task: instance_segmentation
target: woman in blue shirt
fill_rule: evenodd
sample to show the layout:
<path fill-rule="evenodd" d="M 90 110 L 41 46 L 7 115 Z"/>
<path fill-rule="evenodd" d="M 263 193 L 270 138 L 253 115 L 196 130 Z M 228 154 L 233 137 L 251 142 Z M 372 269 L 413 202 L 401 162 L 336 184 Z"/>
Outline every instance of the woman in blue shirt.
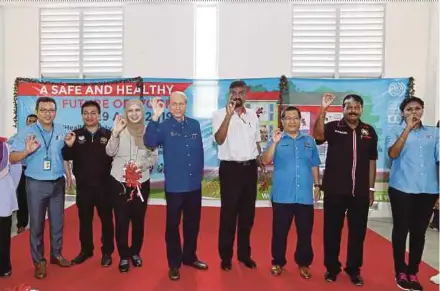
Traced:
<path fill-rule="evenodd" d="M 391 205 L 393 221 L 392 240 L 396 284 L 403 290 L 423 290 L 417 278 L 418 273 L 425 242 L 425 235 L 434 206 L 438 198 L 439 190 L 438 175 L 439 153 L 439 133 L 437 128 L 422 125 L 421 120 L 424 109 L 424 102 L 420 98 L 412 97 L 404 99 L 400 106 L 402 123 L 391 131 L 386 140 L 386 146 L 388 150 L 388 154 L 392 161 L 389 184 L 389 196 Z M 409 232 L 409 260 L 407 265 L 405 261 L 406 239 Z"/>
<path fill-rule="evenodd" d="M 5 138 L 0 138 L 0 187 L 1 191 L 0 196 L 0 277 L 7 277 L 11 275 L 12 269 L 10 257 L 11 243 L 11 237 L 12 215 L 18 208 L 17 200 L 15 192 L 21 175 L 21 164 L 18 163 L 14 164 L 9 164 L 9 149 Z"/>

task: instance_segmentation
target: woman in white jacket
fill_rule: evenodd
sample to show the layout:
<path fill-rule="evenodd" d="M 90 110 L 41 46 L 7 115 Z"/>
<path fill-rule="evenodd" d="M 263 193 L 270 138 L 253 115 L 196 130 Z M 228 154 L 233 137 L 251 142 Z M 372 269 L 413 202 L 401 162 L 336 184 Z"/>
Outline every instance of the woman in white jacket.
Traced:
<path fill-rule="evenodd" d="M 139 267 L 143 264 L 140 254 L 143 242 L 144 232 L 144 221 L 150 189 L 150 170 L 156 164 L 158 156 L 157 150 L 152 150 L 144 146 L 142 139 L 145 131 L 145 123 L 144 104 L 139 100 L 129 100 L 126 104 L 123 117 L 119 116 L 116 118 L 111 137 L 107 144 L 106 149 L 107 154 L 113 157 L 112 169 L 111 169 L 113 196 L 116 225 L 116 237 L 117 247 L 120 258 L 119 268 L 120 272 L 125 272 L 129 271 L 129 260 L 131 260 L 133 267 Z M 131 246 L 128 245 L 129 226 L 131 223 Z M 127 171 L 131 166 L 133 171 Z M 127 180 L 127 174 L 132 177 Z M 134 180 L 137 185 L 131 185 Z"/>
<path fill-rule="evenodd" d="M 0 277 L 9 277 L 12 273 L 12 269 L 10 257 L 11 245 L 11 237 L 12 215 L 14 211 L 18 210 L 18 207 L 16 195 L 16 191 L 21 175 L 22 167 L 20 163 L 14 164 L 9 164 L 9 149 L 5 138 L 0 138 Z"/>

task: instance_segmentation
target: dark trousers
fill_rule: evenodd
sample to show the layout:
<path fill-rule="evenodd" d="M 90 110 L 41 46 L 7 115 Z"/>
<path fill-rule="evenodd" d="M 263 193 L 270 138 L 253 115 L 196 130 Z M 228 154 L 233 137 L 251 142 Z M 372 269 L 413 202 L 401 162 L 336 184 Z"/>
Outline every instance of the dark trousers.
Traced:
<path fill-rule="evenodd" d="M 81 252 L 88 254 L 93 254 L 94 247 L 93 238 L 93 225 L 94 209 L 96 207 L 101 223 L 101 244 L 102 242 L 101 250 L 102 254 L 112 254 L 114 250 L 114 235 L 113 210 L 111 198 L 107 196 L 107 193 L 105 185 L 97 186 L 85 186 L 77 185 L 77 194 L 76 201 L 80 225 L 79 228 L 79 235 L 81 246 Z"/>
<path fill-rule="evenodd" d="M 31 253 L 32 259 L 35 264 L 45 260 L 44 253 L 44 231 L 46 210 L 48 213 L 50 232 L 51 256 L 58 257 L 62 255 L 64 216 L 65 190 L 65 178 L 63 177 L 53 181 L 41 181 L 26 177 L 26 187 L 30 218 L 30 237 Z"/>
<path fill-rule="evenodd" d="M 141 201 L 140 198 L 134 195 L 132 200 L 128 200 L 132 189 L 127 187 L 126 183 L 121 183 L 113 178 L 113 182 L 115 191 L 115 197 L 114 207 L 116 222 L 116 240 L 118 252 L 121 259 L 127 259 L 131 256 L 135 255 L 139 255 L 143 244 L 144 234 L 144 223 L 146 212 L 148 199 L 150 191 L 150 179 L 143 183 L 142 182 L 141 192 L 144 202 Z M 131 222 L 131 246 L 128 245 L 128 238 L 130 222 Z"/>
<path fill-rule="evenodd" d="M 17 216 L 17 228 L 19 228 L 23 227 L 23 228 L 27 227 L 29 219 L 28 206 L 27 202 L 26 185 L 26 176 L 24 175 L 25 167 L 23 167 L 23 171 L 16 191 L 17 195 L 18 209 L 16 214 Z"/>
<path fill-rule="evenodd" d="M 11 265 L 10 255 L 11 247 L 11 235 L 12 219 L 12 215 L 7 217 L 0 217 L 0 275 L 11 271 L 12 266 Z"/>
<path fill-rule="evenodd" d="M 257 192 L 257 164 L 255 160 L 243 163 L 224 161 L 220 161 L 219 172 L 221 199 L 220 221 L 219 232 L 218 249 L 221 260 L 226 262 L 230 262 L 233 256 L 233 247 L 237 225 L 238 223 L 238 229 L 237 258 L 242 261 L 249 259 L 251 255 L 250 237 L 255 215 L 255 204 Z"/>
<path fill-rule="evenodd" d="M 363 263 L 363 246 L 366 233 L 369 208 L 369 199 L 368 195 L 356 196 L 354 197 L 350 194 L 346 195 L 324 192 L 324 263 L 328 271 L 334 273 L 340 272 L 341 266 L 339 259 L 342 230 L 345 218 L 347 215 L 348 227 L 348 241 L 347 252 L 346 271 L 352 274 L 358 274 Z"/>
<path fill-rule="evenodd" d="M 293 203 L 278 203 L 272 202 L 273 217 L 272 230 L 272 241 L 271 245 L 272 257 L 272 265 L 278 265 L 282 267 L 286 264 L 286 251 L 288 235 L 292 222 L 293 218 L 295 218 L 295 222 L 297 237 L 297 242 L 295 254 L 295 261 L 299 266 L 306 267 L 312 263 L 314 255 L 312 245 L 312 235 L 314 216 L 314 209 L 313 205 L 308 205 Z"/>
<path fill-rule="evenodd" d="M 393 221 L 392 240 L 395 274 L 406 273 L 413 275 L 418 273 L 421 260 L 424 248 L 425 240 L 425 235 L 432 212 L 432 210 L 439 195 L 427 194 L 407 194 L 391 187 L 388 191 L 391 206 Z M 408 266 L 405 262 L 406 241 L 409 232 L 409 261 Z"/>
<path fill-rule="evenodd" d="M 201 189 L 189 192 L 179 193 L 166 192 L 166 201 L 167 205 L 166 212 L 166 230 L 165 235 L 168 264 L 169 268 L 180 268 L 182 262 L 190 264 L 198 259 L 196 254 L 197 248 L 197 241 L 199 232 L 201 212 Z M 182 249 L 179 229 L 182 213 L 183 215 L 183 249 Z"/>

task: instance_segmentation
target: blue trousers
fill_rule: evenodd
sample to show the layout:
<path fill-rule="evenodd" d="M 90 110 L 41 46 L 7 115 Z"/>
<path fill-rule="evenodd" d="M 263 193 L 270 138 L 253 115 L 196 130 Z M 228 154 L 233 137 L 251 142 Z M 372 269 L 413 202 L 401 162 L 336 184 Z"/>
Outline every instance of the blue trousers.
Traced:
<path fill-rule="evenodd" d="M 45 216 L 47 211 L 50 225 L 50 240 L 51 248 L 50 255 L 56 258 L 62 254 L 63 231 L 64 217 L 65 187 L 65 179 L 64 177 L 51 181 L 40 181 L 27 177 L 26 182 L 27 198 L 30 220 L 30 236 L 31 254 L 34 265 L 45 260 L 44 253 L 44 236 Z"/>

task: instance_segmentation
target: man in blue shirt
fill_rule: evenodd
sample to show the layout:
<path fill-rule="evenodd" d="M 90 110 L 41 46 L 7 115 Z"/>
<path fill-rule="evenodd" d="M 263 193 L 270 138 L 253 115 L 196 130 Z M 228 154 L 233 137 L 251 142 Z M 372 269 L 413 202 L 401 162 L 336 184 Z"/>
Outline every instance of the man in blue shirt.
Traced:
<path fill-rule="evenodd" d="M 201 182 L 203 177 L 204 163 L 204 153 L 200 125 L 197 120 L 185 116 L 187 101 L 185 93 L 176 91 L 171 94 L 169 109 L 173 117 L 161 123 L 157 122 L 165 109 L 164 103 L 157 98 L 152 100 L 153 116 L 147 127 L 144 137 L 144 142 L 147 147 L 154 148 L 161 145 L 163 146 L 165 185 L 165 193 L 167 204 L 166 233 L 166 244 L 169 269 L 169 278 L 177 281 L 180 277 L 179 269 L 182 263 L 200 270 L 204 270 L 208 268 L 207 264 L 198 260 L 196 253 L 201 211 Z M 183 223 L 184 235 L 183 251 L 181 245 L 179 228 L 182 212 L 184 217 Z"/>
<path fill-rule="evenodd" d="M 312 237 L 314 214 L 313 199 L 318 200 L 320 195 L 319 174 L 320 159 L 314 139 L 310 136 L 303 134 L 299 131 L 301 123 L 301 113 L 297 107 L 289 106 L 280 114 L 284 131 L 276 129 L 272 132 L 272 139 L 263 155 L 263 161 L 266 165 L 273 161 L 274 166 L 271 197 L 273 213 L 272 240 L 272 274 L 276 276 L 281 275 L 283 266 L 287 263 L 285 257 L 288 234 L 294 217 L 298 237 L 295 255 L 295 260 L 299 267 L 300 276 L 308 280 L 311 276 L 309 267 L 313 260 Z"/>
<path fill-rule="evenodd" d="M 25 174 L 26 166 L 23 162 L 22 165 L 23 169 L 21 178 L 17 188 L 17 197 L 19 209 L 17 211 L 17 234 L 23 233 L 28 224 L 29 218 L 28 208 L 27 203 L 27 198 L 25 186 L 26 181 Z M 29 114 L 26 119 L 26 127 L 37 122 L 37 116 L 34 114 Z M 8 144 L 12 146 L 13 142 L 18 135 L 17 133 L 8 140 Z"/>
<path fill-rule="evenodd" d="M 67 267 L 72 264 L 62 256 L 64 204 L 66 181 L 63 174 L 66 172 L 68 188 L 71 184 L 71 176 L 68 162 L 64 162 L 61 152 L 64 143 L 65 131 L 62 126 L 54 123 L 56 112 L 56 104 L 54 98 L 40 97 L 36 103 L 36 111 L 38 118 L 38 122 L 29 126 L 19 134 L 13 143 L 9 161 L 13 163 L 25 160 L 27 167 L 25 172 L 26 178 L 26 186 L 30 220 L 30 231 L 31 253 L 35 269 L 34 276 L 39 279 L 46 278 L 46 261 L 44 255 L 44 224 L 46 211 L 48 211 L 50 225 L 51 243 L 50 262 L 61 267 Z"/>

